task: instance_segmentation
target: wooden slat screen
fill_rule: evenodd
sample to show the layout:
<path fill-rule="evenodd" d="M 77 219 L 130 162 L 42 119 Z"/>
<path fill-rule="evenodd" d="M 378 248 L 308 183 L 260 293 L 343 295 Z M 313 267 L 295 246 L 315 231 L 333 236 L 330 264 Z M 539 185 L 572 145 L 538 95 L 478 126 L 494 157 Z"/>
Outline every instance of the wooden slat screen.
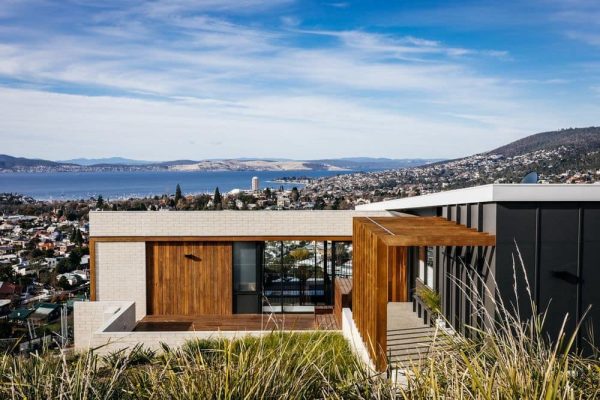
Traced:
<path fill-rule="evenodd" d="M 389 273 L 388 292 L 389 296 L 388 300 L 391 302 L 405 302 L 409 301 L 407 278 L 407 270 L 408 266 L 407 263 L 408 257 L 407 259 L 408 247 L 391 247 L 387 249 L 390 253 L 390 257 L 388 269 Z"/>
<path fill-rule="evenodd" d="M 377 369 L 381 371 L 386 370 L 387 332 L 388 275 L 388 259 L 392 256 L 388 252 L 388 247 L 379 239 L 375 233 L 355 218 L 353 222 L 353 277 L 352 302 L 353 318 L 364 342 Z"/>
<path fill-rule="evenodd" d="M 149 315 L 227 315 L 232 314 L 232 243 L 220 242 L 147 242 L 147 311 Z"/>

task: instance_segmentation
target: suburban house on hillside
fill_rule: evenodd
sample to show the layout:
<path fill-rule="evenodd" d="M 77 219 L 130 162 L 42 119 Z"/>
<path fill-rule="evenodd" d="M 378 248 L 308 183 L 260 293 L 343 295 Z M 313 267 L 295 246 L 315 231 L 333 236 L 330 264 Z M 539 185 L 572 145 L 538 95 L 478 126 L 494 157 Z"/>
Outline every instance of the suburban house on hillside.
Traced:
<path fill-rule="evenodd" d="M 600 185 L 490 185 L 364 205 L 353 211 L 286 211 L 268 212 L 244 211 L 200 212 L 90 212 L 91 302 L 75 303 L 75 347 L 82 348 L 104 346 L 102 352 L 142 343 L 153 347 L 164 341 L 174 346 L 194 337 L 260 335 L 273 329 L 341 329 L 364 359 L 379 370 L 385 370 L 392 361 L 413 355 L 409 342 L 397 339 L 409 331 L 416 337 L 429 331 L 431 310 L 415 295 L 416 288 L 427 287 L 440 294 L 442 312 L 453 330 L 469 333 L 465 326 L 482 324 L 481 306 L 493 315 L 497 293 L 508 303 L 513 302 L 526 314 L 528 303 L 523 276 L 517 272 L 519 302 L 513 298 L 513 258 L 520 252 L 534 301 L 543 309 L 550 304 L 547 329 L 550 336 L 555 335 L 567 312 L 570 317 L 567 327 L 572 328 L 590 305 L 600 305 L 600 293 L 592 287 L 600 282 L 599 255 L 592 250 L 600 244 Z M 584 323 L 591 324 L 600 320 L 600 312 L 593 306 Z M 585 346 L 585 338 L 580 336 L 580 345 Z"/>

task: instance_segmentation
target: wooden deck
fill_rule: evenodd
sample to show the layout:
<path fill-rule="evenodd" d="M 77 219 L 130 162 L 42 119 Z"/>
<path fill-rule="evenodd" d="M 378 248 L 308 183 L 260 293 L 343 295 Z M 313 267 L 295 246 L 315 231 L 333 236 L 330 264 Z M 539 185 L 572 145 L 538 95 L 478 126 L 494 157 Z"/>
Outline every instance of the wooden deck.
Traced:
<path fill-rule="evenodd" d="M 136 326 L 135 331 L 225 331 L 298 330 L 339 330 L 333 314 L 316 315 L 312 314 L 234 314 L 221 316 L 217 315 L 193 316 L 158 316 L 153 315 L 144 317 Z"/>

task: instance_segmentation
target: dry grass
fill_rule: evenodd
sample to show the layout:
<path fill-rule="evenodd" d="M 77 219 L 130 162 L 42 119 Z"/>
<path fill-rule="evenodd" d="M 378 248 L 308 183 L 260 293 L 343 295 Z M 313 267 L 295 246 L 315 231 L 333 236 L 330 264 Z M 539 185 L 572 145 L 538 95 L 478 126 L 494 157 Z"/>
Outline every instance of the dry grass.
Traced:
<path fill-rule="evenodd" d="M 591 356 L 585 357 L 573 348 L 580 326 L 572 333 L 565 330 L 566 315 L 557 338 L 552 342 L 544 332 L 547 310 L 539 313 L 532 300 L 522 261 L 519 256 L 518 262 L 512 263 L 516 281 L 517 274 L 523 274 L 529 299 L 518 299 L 530 305 L 531 317 L 522 319 L 516 306 L 504 304 L 499 293 L 487 293 L 489 299 L 497 299 L 494 305 L 497 312 L 490 314 L 483 306 L 476 310 L 483 318 L 483 328 L 467 327 L 473 334 L 471 339 L 455 334 L 450 347 L 442 347 L 436 352 L 433 345 L 431 357 L 419 365 L 414 365 L 406 375 L 407 385 L 401 392 L 402 397 L 409 399 L 600 399 L 600 364 L 597 350 Z M 482 304 L 479 299 L 472 299 L 477 304 Z M 517 297 L 516 283 L 513 294 Z"/>
<path fill-rule="evenodd" d="M 408 371 L 406 386 L 395 388 L 384 377 L 373 375 L 352 354 L 345 339 L 338 333 L 327 332 L 305 333 L 289 333 L 275 332 L 265 337 L 236 340 L 193 341 L 178 349 L 164 347 L 159 351 L 153 351 L 139 346 L 129 352 L 119 352 L 102 357 L 90 352 L 69 357 L 51 353 L 26 357 L 6 354 L 0 357 L 0 399 L 393 399 L 600 399 L 600 364 L 597 358 L 586 358 L 573 350 L 575 332 L 568 334 L 563 329 L 557 341 L 550 342 L 543 332 L 545 313 L 538 313 L 532 303 L 533 318 L 522 319 L 517 311 L 499 301 L 496 305 L 498 312 L 490 316 L 485 309 L 478 310 L 484 317 L 484 329 L 474 330 L 473 339 L 456 334 L 450 345 L 432 353 L 431 357 Z"/>
<path fill-rule="evenodd" d="M 372 377 L 354 357 L 345 340 L 339 333 L 273 333 L 263 338 L 249 338 L 237 340 L 201 340 L 188 342 L 183 348 L 173 349 L 164 346 L 160 352 L 138 347 L 129 352 L 119 352 L 102 357 L 89 353 L 68 358 L 54 354 L 28 357 L 4 355 L 0 360 L 0 374 L 3 384 L 0 388 L 0 398 L 27 399 L 262 399 L 347 399 L 392 398 L 393 391 L 386 382 Z"/>

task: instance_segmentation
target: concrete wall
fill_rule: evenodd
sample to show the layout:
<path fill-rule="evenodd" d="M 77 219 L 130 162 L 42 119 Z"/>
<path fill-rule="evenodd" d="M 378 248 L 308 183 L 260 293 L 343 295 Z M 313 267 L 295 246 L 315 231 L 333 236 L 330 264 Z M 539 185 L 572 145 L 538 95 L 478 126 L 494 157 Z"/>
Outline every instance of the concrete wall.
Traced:
<path fill-rule="evenodd" d="M 355 324 L 352 315 L 352 311 L 348 308 L 343 308 L 342 313 L 342 333 L 348 342 L 352 350 L 358 358 L 360 360 L 372 371 L 376 371 L 375 366 L 369 355 L 369 353 Z"/>
<path fill-rule="evenodd" d="M 133 301 L 136 305 L 136 316 L 138 320 L 146 316 L 146 251 L 144 242 L 97 242 L 96 247 L 95 259 L 97 284 L 96 288 L 97 300 L 106 301 Z"/>
<path fill-rule="evenodd" d="M 387 211 L 322 210 L 316 211 L 295 211 L 204 211 L 158 212 L 90 212 L 90 236 L 95 237 L 120 236 L 288 236 L 292 235 L 303 236 L 352 236 L 352 217 L 357 216 L 391 216 Z"/>
<path fill-rule="evenodd" d="M 111 322 L 117 315 L 121 314 L 123 309 L 127 309 L 131 307 L 135 308 L 134 302 L 114 301 L 105 301 L 103 302 L 74 302 L 74 330 L 75 348 L 82 350 L 99 345 L 95 339 L 94 334 L 102 329 L 106 324 Z M 132 315 L 129 310 L 126 315 L 135 317 L 135 311 Z"/>
<path fill-rule="evenodd" d="M 151 349 L 160 350 L 162 342 L 171 347 L 180 347 L 188 341 L 196 339 L 235 339 L 250 336 L 258 337 L 270 334 L 271 331 L 183 331 L 139 332 L 133 331 L 136 323 L 135 303 L 127 301 L 118 302 L 106 301 L 97 301 L 95 302 L 76 302 L 74 306 L 75 332 L 75 349 L 81 351 L 92 349 L 98 354 L 106 354 L 120 350 L 126 349 L 130 350 L 139 344 Z M 312 331 L 291 331 L 289 332 L 307 333 Z"/>

